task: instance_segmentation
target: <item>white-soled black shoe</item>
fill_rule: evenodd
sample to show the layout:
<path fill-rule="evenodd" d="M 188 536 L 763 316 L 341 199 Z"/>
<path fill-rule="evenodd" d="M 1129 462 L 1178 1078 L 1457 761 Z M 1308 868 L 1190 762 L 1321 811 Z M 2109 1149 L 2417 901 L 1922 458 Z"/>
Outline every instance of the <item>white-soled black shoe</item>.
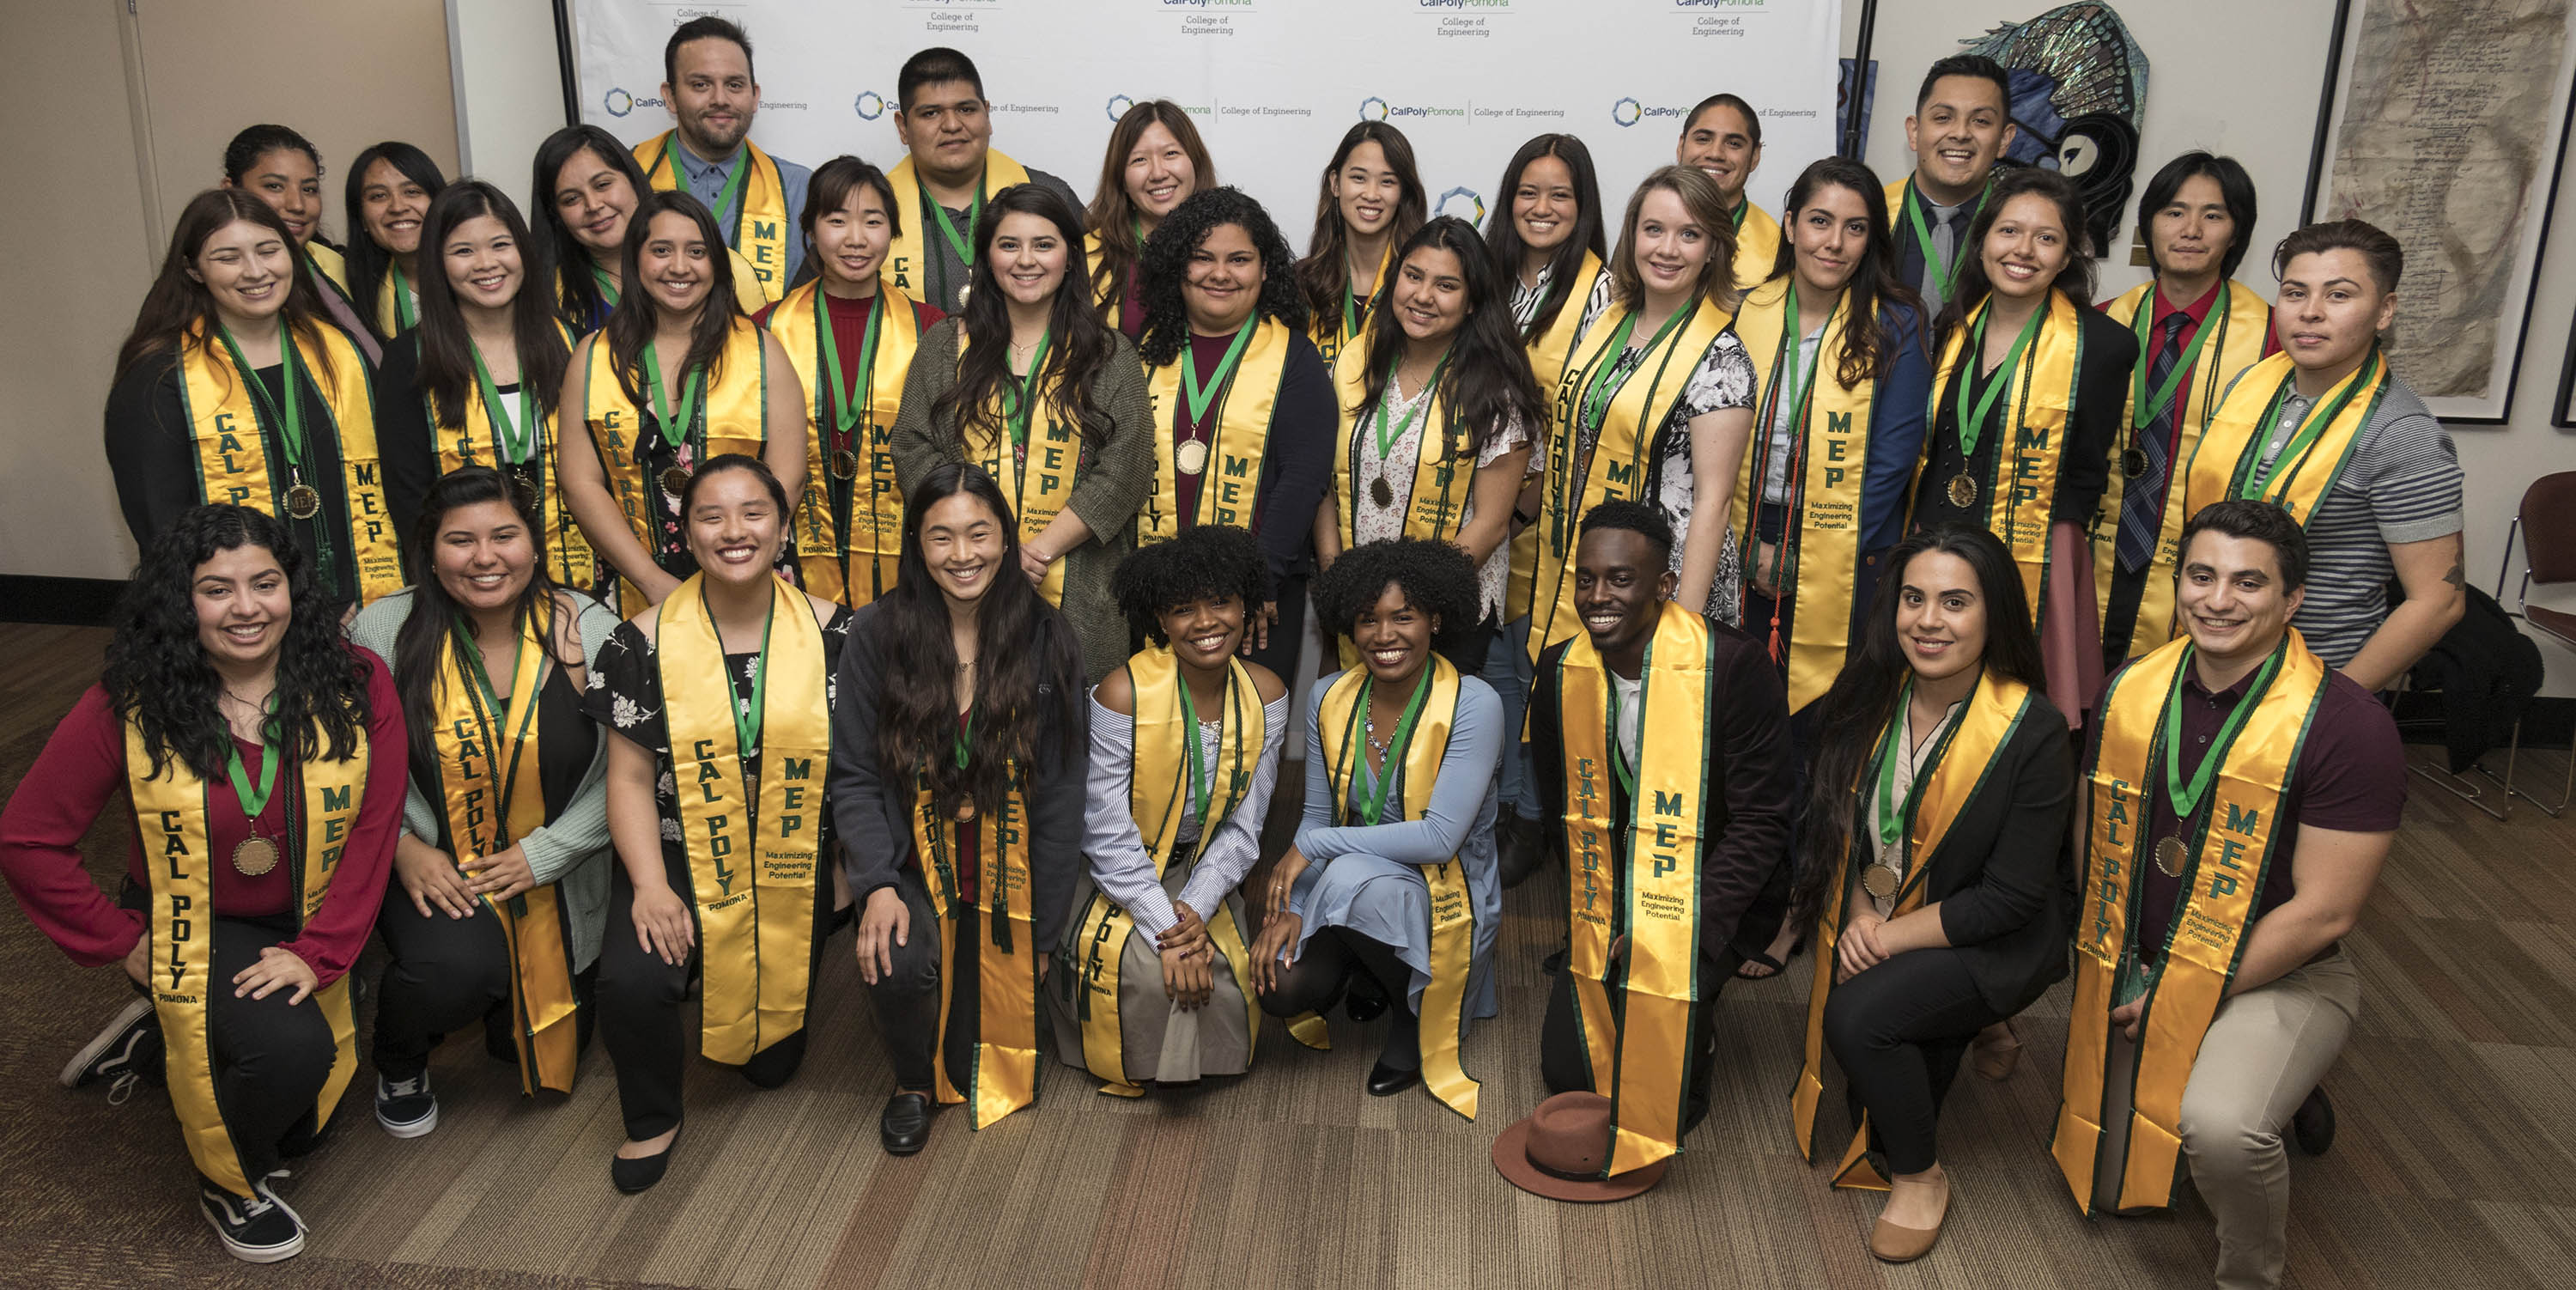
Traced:
<path fill-rule="evenodd" d="M 104 1029 L 73 1055 L 58 1075 L 59 1082 L 66 1088 L 79 1088 L 102 1079 L 113 1079 L 132 1070 L 137 1055 L 158 1028 L 151 1000 L 138 997 L 117 1013 Z"/>
<path fill-rule="evenodd" d="M 229 1254 L 251 1263 L 272 1263 L 290 1258 L 302 1252 L 306 1229 L 299 1216 L 271 1190 L 265 1179 L 252 1182 L 253 1196 L 245 1198 L 201 1179 L 201 1208 Z"/>
<path fill-rule="evenodd" d="M 438 1117 L 437 1105 L 425 1070 L 418 1077 L 404 1080 L 389 1080 L 379 1073 L 375 1097 L 375 1117 L 387 1133 L 398 1138 L 413 1138 L 426 1135 L 436 1128 Z"/>

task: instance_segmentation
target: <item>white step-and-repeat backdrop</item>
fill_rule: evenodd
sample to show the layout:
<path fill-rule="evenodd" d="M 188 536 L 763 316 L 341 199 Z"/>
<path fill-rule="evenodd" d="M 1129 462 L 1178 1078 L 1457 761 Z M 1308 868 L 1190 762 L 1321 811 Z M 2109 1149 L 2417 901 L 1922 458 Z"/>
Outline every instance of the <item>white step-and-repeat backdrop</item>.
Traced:
<path fill-rule="evenodd" d="M 583 118 L 633 143 L 671 127 L 660 93 L 662 48 L 677 23 L 711 12 L 741 24 L 751 37 L 763 100 L 753 138 L 776 155 L 811 166 L 847 151 L 889 168 L 903 155 L 894 131 L 896 72 L 921 47 L 953 46 L 976 61 L 994 112 L 993 146 L 1091 196 L 1112 124 L 1134 100 L 1169 98 L 1185 106 L 1207 142 L 1221 180 L 1255 195 L 1299 246 L 1312 224 L 1318 176 L 1343 130 L 1360 118 L 1389 120 L 1412 140 L 1435 211 L 1482 222 L 1509 156 L 1532 134 L 1572 132 L 1591 148 L 1613 220 L 1639 177 L 1671 159 L 1684 112 L 1706 95 L 1729 90 L 1755 105 L 1763 117 L 1764 158 L 1749 191 L 1770 210 L 1806 163 L 1832 152 L 1841 0 L 762 0 L 676 4 L 663 0 L 573 0 Z"/>

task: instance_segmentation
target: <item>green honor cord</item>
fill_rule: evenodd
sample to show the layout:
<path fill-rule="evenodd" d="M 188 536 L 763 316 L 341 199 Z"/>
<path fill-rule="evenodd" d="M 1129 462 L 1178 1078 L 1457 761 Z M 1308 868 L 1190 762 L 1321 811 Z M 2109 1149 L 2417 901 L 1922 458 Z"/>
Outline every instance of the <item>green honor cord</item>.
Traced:
<path fill-rule="evenodd" d="M 523 379 L 519 385 L 519 409 L 515 424 L 481 355 L 469 342 L 480 395 L 492 424 L 499 453 L 507 465 L 525 465 L 535 456 L 540 418 L 531 384 Z"/>
<path fill-rule="evenodd" d="M 393 294 L 393 303 L 398 331 L 411 329 L 416 323 L 416 313 L 410 303 L 410 290 L 398 261 L 389 260 L 387 266 L 389 284 Z"/>
<path fill-rule="evenodd" d="M 1399 723 L 1378 766 L 1374 782 L 1364 802 L 1363 815 L 1366 824 L 1373 826 L 1381 823 L 1389 787 L 1402 763 L 1419 717 L 1426 704 L 1435 666 L 1431 660 L 1425 659 L 1422 673 Z M 1372 677 L 1364 681 L 1359 695 L 1360 715 L 1365 723 L 1374 682 Z"/>
<path fill-rule="evenodd" d="M 1258 318 L 1248 321 L 1239 329 L 1210 378 L 1203 385 L 1198 375 L 1192 347 L 1184 345 L 1181 355 L 1185 392 L 1192 425 L 1203 425 L 1216 393 L 1226 386 L 1248 347 L 1249 341 L 1258 324 Z"/>
<path fill-rule="evenodd" d="M 2163 384 L 2150 395 L 2148 389 L 2152 344 L 2150 323 L 2157 291 L 2151 283 L 2147 297 L 2141 304 L 2133 321 L 2139 348 L 2133 375 L 2133 427 L 2141 431 L 2151 426 L 2172 402 L 2185 375 L 2194 368 L 2199 353 L 2214 331 L 2223 329 L 2228 313 L 2229 294 L 2224 284 L 2220 284 L 2214 317 L 2203 321 Z"/>
<path fill-rule="evenodd" d="M 604 301 L 613 307 L 619 301 L 620 293 L 616 279 L 611 275 L 594 260 L 590 265 L 590 269 Z"/>
<path fill-rule="evenodd" d="M 2160 752 L 2164 767 L 2167 794 L 2178 820 L 2188 822 L 2193 818 L 2227 750 L 2264 695 L 2286 655 L 2287 635 L 2264 662 L 2242 699 L 2224 721 L 2213 743 L 2186 785 L 2180 770 L 2184 680 L 2193 666 L 2195 648 L 2187 645 L 2176 679 L 2169 689 Z"/>
<path fill-rule="evenodd" d="M 642 355 L 650 395 L 663 439 L 676 450 L 688 439 L 705 386 L 705 368 L 701 366 L 692 369 L 683 380 L 676 416 L 666 398 L 657 353 L 657 342 L 647 342 Z"/>
<path fill-rule="evenodd" d="M 1014 381 L 1004 381 L 1002 391 L 1005 402 L 1006 425 L 1012 436 L 1015 445 L 1024 448 L 1028 440 L 1029 426 L 1036 402 L 1035 388 L 1045 364 L 1051 343 L 1051 332 L 1043 335 L 1032 356 L 1026 373 Z"/>
<path fill-rule="evenodd" d="M 2283 461 L 2299 462 L 2345 409 L 2357 393 L 2375 380 L 2381 360 L 2375 343 L 2362 365 L 2344 384 L 2331 401 L 2313 405 L 2280 452 L 2266 454 L 2249 474 L 2237 497 L 2259 499 L 2273 470 Z M 2268 443 L 2277 426 L 2284 395 L 2294 388 L 2295 374 L 2291 375 L 2275 395 L 2256 436 L 2256 443 Z"/>
<path fill-rule="evenodd" d="M 852 392 L 845 383 L 826 294 L 818 286 L 814 304 L 824 361 L 828 371 L 830 393 L 837 405 L 834 421 L 838 434 L 844 438 L 850 434 L 868 404 L 872 385 L 873 367 L 882 328 L 885 295 L 882 289 L 873 297 L 860 359 L 859 388 Z"/>
<path fill-rule="evenodd" d="M 1969 391 L 1978 365 L 1982 363 L 1987 323 L 1995 310 L 1991 301 L 1980 312 L 1969 339 L 1969 353 L 1963 355 L 1964 369 L 1957 385 L 1958 438 L 1963 460 L 1974 458 L 1986 420 L 2001 394 L 2014 383 L 2022 358 L 2049 311 L 2045 300 L 2034 310 L 2002 362 L 1987 379 L 1987 384 L 1971 410 Z"/>
<path fill-rule="evenodd" d="M 1378 456 L 1382 466 L 1396 443 L 1400 442 L 1418 415 L 1429 403 L 1429 392 L 1438 388 L 1451 354 L 1445 351 L 1433 373 L 1401 419 L 1392 421 L 1391 429 L 1383 408 L 1379 408 L 1374 427 Z M 1397 375 L 1403 361 L 1400 357 L 1390 368 L 1387 386 L 1400 400 L 1402 396 Z"/>
<path fill-rule="evenodd" d="M 1895 766 L 1899 756 L 1912 756 L 1912 749 L 1899 749 L 1898 732 L 1905 728 L 1910 712 L 1912 679 L 1909 675 L 1898 694 L 1896 715 L 1883 733 L 1877 758 L 1876 806 L 1877 810 L 1876 833 L 1881 850 L 1894 846 L 1903 835 L 1923 778 L 1918 774 L 1910 781 L 1904 799 L 1897 801 L 1894 791 Z"/>

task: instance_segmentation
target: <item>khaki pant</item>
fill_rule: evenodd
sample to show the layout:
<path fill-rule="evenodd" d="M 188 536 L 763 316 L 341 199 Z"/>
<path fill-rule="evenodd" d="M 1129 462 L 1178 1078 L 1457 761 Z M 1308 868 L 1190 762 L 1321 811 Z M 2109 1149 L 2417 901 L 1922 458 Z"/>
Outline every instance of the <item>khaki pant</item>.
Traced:
<path fill-rule="evenodd" d="M 2269 1290 L 2279 1284 L 2286 1260 L 2289 1176 L 2282 1130 L 2340 1053 L 2359 1007 L 2359 976 L 2341 950 L 2222 1003 L 2205 1035 L 2181 1104 L 2180 1136 L 2195 1188 L 2213 1215 L 2221 1250 L 2213 1278 L 2218 1290 Z M 2124 1164 L 2136 1046 L 2116 1032 L 2111 1035 L 2105 1148 L 2097 1158 L 2095 1192 L 2098 1207 L 2114 1206 Z"/>

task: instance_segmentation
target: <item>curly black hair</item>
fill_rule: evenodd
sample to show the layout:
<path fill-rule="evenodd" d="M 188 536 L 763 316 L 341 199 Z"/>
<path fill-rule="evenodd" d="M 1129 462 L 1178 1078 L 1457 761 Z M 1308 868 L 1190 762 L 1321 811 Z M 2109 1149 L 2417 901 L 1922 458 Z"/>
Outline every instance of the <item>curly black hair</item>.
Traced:
<path fill-rule="evenodd" d="M 1230 224 L 1242 228 L 1260 254 L 1264 278 L 1254 316 L 1279 321 L 1295 333 L 1306 330 L 1308 311 L 1295 277 L 1295 257 L 1271 217 L 1256 200 L 1233 187 L 1216 187 L 1193 194 L 1166 216 L 1147 240 L 1141 262 L 1140 294 L 1146 317 L 1139 349 L 1144 364 L 1159 367 L 1173 362 L 1188 342 L 1190 330 L 1182 295 L 1190 258 L 1213 229 Z"/>
<path fill-rule="evenodd" d="M 1594 506 L 1581 517 L 1578 528 L 1578 538 L 1602 529 L 1633 530 L 1656 545 L 1668 560 L 1675 544 L 1672 526 L 1654 506 L 1636 499 L 1610 498 Z"/>
<path fill-rule="evenodd" d="M 1362 544 L 1345 551 L 1315 582 L 1312 595 L 1321 621 L 1339 636 L 1350 637 L 1361 614 L 1374 606 L 1390 585 L 1397 587 L 1412 606 L 1437 618 L 1432 643 L 1435 652 L 1451 654 L 1481 622 L 1479 570 L 1463 551 L 1448 542 L 1416 538 L 1398 538 Z"/>
<path fill-rule="evenodd" d="M 182 514 L 149 546 L 121 598 L 100 684 L 116 713 L 138 725 L 155 776 L 174 758 L 204 780 L 221 779 L 233 750 L 230 726 L 217 705 L 222 685 L 201 644 L 193 590 L 195 570 L 218 554 L 250 544 L 272 553 L 287 579 L 291 607 L 275 667 L 274 722 L 284 733 L 284 752 L 291 761 L 344 760 L 358 752 L 370 717 L 367 662 L 340 639 L 340 608 L 279 520 L 253 508 L 221 503 L 198 506 Z"/>
<path fill-rule="evenodd" d="M 1228 525 L 1198 525 L 1185 530 L 1173 539 L 1141 547 L 1121 561 L 1113 574 L 1113 593 L 1134 634 L 1159 646 L 1169 643 L 1159 621 L 1164 611 L 1206 598 L 1234 596 L 1250 611 L 1263 601 L 1264 561 L 1256 540 L 1246 529 Z"/>

